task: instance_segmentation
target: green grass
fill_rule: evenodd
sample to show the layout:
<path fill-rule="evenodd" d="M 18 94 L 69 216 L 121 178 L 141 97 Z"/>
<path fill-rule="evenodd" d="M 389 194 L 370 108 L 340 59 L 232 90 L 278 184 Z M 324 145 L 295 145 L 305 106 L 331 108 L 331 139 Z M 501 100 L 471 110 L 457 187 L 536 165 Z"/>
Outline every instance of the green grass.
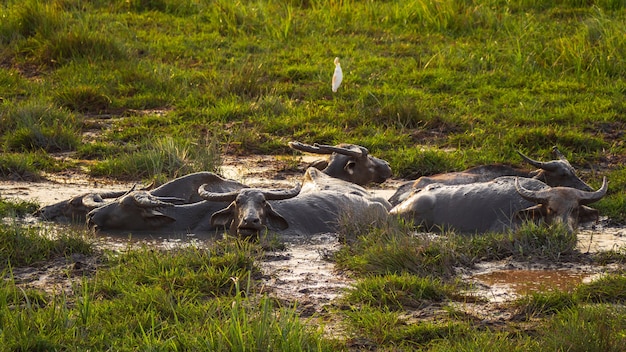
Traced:
<path fill-rule="evenodd" d="M 6 270 L 10 267 L 17 267 L 30 265 L 62 256 L 68 256 L 75 253 L 84 254 L 91 254 L 93 250 L 89 235 L 83 230 L 76 230 L 65 233 L 55 235 L 56 239 L 49 235 L 54 232 L 50 229 L 34 227 L 26 227 L 15 223 L 13 224 L 0 224 L 0 257 L 1 269 Z"/>
<path fill-rule="evenodd" d="M 433 351 L 502 350 L 621 350 L 626 314 L 623 307 L 624 277 L 618 272 L 578 286 L 570 292 L 535 293 L 513 302 L 510 308 L 519 317 L 508 322 L 509 326 L 492 330 L 450 304 L 454 301 L 463 305 L 467 298 L 456 291 L 461 288 L 453 277 L 422 276 L 411 273 L 363 276 L 341 299 L 341 304 L 322 313 L 325 319 L 338 319 L 343 326 L 341 336 L 332 339 L 325 335 L 318 319 L 312 324 L 297 314 L 297 302 L 287 308 L 266 294 L 256 261 L 264 254 L 258 243 L 230 239 L 165 251 L 146 247 L 119 251 L 95 251 L 92 242 L 79 231 L 53 237 L 51 228 L 38 229 L 15 224 L 2 226 L 4 262 L 12 265 L 5 268 L 5 279 L 0 282 L 0 346 L 7 350 L 93 349 L 97 350 L 180 349 L 229 351 L 233 350 L 324 351 L 352 350 L 360 346 L 382 350 L 409 350 L 420 349 Z M 68 270 L 62 274 L 73 280 L 72 289 L 64 294 L 57 294 L 27 285 L 13 278 L 10 269 L 72 254 L 96 255 L 100 258 L 94 271 L 80 272 Z M 423 320 L 415 316 L 427 311 L 434 312 L 433 319 Z"/>
<path fill-rule="evenodd" d="M 2 350 L 48 350 L 71 349 L 118 350 L 152 349 L 163 350 L 210 350 L 221 351 L 244 350 L 309 351 L 333 351 L 340 347 L 339 343 L 321 338 L 321 331 L 306 326 L 299 318 L 294 309 L 282 307 L 273 299 L 258 293 L 257 279 L 259 274 L 253 260 L 259 256 L 257 244 L 225 240 L 203 247 L 187 247 L 167 252 L 146 248 L 99 254 L 102 262 L 93 274 L 81 277 L 68 271 L 67 275 L 78 279 L 68 294 L 53 294 L 24 286 L 9 276 L 0 282 L 0 344 Z M 91 253 L 78 251 L 65 239 L 56 239 L 51 241 L 63 253 Z M 33 252 L 47 253 L 33 235 L 23 239 L 24 247 L 31 246 Z"/>
<path fill-rule="evenodd" d="M 520 149 L 538 158 L 545 158 L 554 144 L 564 151 L 577 168 L 597 168 L 607 154 L 618 155 L 625 153 L 618 133 L 626 125 L 623 72 L 624 54 L 624 3 L 612 0 L 509 3 L 497 0 L 460 1 L 456 0 L 370 3 L 282 2 L 130 1 L 32 1 L 6 3 L 1 8 L 0 42 L 4 43 L 0 55 L 0 97 L 8 112 L 21 109 L 25 101 L 33 101 L 52 110 L 67 109 L 79 123 L 85 116 L 118 117 L 101 127 L 101 142 L 143 149 L 146 135 L 157 140 L 172 138 L 204 139 L 203 130 L 220 131 L 215 137 L 220 148 L 239 153 L 289 153 L 286 143 L 294 138 L 308 143 L 352 142 L 368 147 L 373 153 L 390 161 L 397 177 L 413 177 L 497 162 L 522 165 L 515 151 Z M 51 123 L 54 118 L 42 114 L 42 120 L 13 136 L 8 129 L 2 131 L 3 149 L 24 151 L 38 147 L 50 152 L 84 150 L 88 141 L 77 138 L 86 126 Z M 344 84 L 336 95 L 329 91 L 333 57 L 340 56 L 345 74 Z M 105 155 L 93 155 L 96 162 L 118 169 L 107 174 L 134 177 L 137 171 L 109 163 L 120 155 L 112 151 Z M 614 204 L 606 206 L 622 220 L 624 216 Z M 157 119 L 144 111 L 162 111 Z M 612 172 L 603 168 L 594 178 Z"/>
<path fill-rule="evenodd" d="M 575 233 L 568 233 L 563 225 L 540 226 L 533 223 L 525 223 L 517 230 L 510 230 L 504 233 L 492 233 L 473 235 L 456 234 L 450 231 L 437 235 L 430 233 L 415 233 L 411 225 L 390 217 L 385 224 L 372 228 L 364 228 L 357 226 L 343 227 L 340 236 L 348 244 L 334 254 L 333 258 L 339 267 L 351 270 L 361 275 L 372 275 L 410 273 L 422 276 L 439 277 L 449 277 L 454 275 L 454 266 L 470 266 L 482 260 L 498 260 L 510 257 L 522 260 L 550 260 L 556 262 L 577 256 L 576 246 L 577 238 Z"/>
<path fill-rule="evenodd" d="M 390 275 L 370 277 L 360 281 L 350 289 L 344 298 L 347 304 L 362 304 L 379 307 L 385 307 L 391 310 L 401 310 L 405 308 L 419 309 L 432 301 L 438 302 L 443 300 L 447 296 L 452 294 L 453 288 L 447 287 L 438 280 L 426 278 L 421 278 L 417 276 L 406 274 L 400 275 Z"/>
<path fill-rule="evenodd" d="M 16 199 L 4 199 L 0 197 L 0 217 L 23 217 L 26 215 L 34 213 L 40 206 L 35 202 Z"/>

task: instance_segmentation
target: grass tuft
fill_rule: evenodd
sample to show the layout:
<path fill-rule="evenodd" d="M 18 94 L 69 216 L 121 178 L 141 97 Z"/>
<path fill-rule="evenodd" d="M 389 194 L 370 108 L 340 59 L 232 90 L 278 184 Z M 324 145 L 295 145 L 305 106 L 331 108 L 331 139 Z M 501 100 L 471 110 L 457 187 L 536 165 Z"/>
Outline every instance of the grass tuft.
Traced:
<path fill-rule="evenodd" d="M 0 224 L 0 261 L 2 269 L 6 269 L 8 265 L 16 267 L 26 266 L 38 262 L 45 260 L 49 260 L 61 256 L 68 256 L 75 253 L 86 254 L 92 253 L 93 249 L 88 237 L 86 233 L 81 231 L 71 231 L 67 233 L 55 235 L 53 239 L 41 234 L 51 231 L 44 228 L 31 227 L 27 227 L 17 224 Z"/>
<path fill-rule="evenodd" d="M 373 307 L 386 308 L 391 310 L 418 309 L 423 307 L 433 301 L 440 302 L 451 293 L 451 288 L 447 287 L 437 279 L 423 278 L 404 273 L 399 275 L 394 274 L 381 276 L 373 276 L 361 280 L 349 290 L 344 299 L 351 304 L 365 304 Z"/>

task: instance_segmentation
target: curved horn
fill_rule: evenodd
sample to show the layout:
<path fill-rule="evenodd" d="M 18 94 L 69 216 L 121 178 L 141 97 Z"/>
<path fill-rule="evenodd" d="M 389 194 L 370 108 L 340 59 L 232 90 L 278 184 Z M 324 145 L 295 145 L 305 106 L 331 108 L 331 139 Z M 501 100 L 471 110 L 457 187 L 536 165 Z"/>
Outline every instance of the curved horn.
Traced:
<path fill-rule="evenodd" d="M 293 149 L 305 152 L 313 153 L 318 154 L 332 154 L 332 151 L 324 151 L 319 148 L 319 147 L 306 144 L 295 141 L 293 141 L 288 143 L 289 146 Z"/>
<path fill-rule="evenodd" d="M 81 197 L 82 204 L 87 207 L 91 208 L 94 207 L 98 207 L 102 205 L 103 205 L 103 199 L 101 195 L 95 193 L 91 193 Z M 118 195 L 119 196 L 109 197 L 106 198 L 116 198 L 120 196 Z"/>
<path fill-rule="evenodd" d="M 596 191 L 591 192 L 587 191 L 578 190 L 579 200 L 579 204 L 584 205 L 593 203 L 598 201 L 603 198 L 606 194 L 608 189 L 608 183 L 606 177 L 603 177 L 603 182 L 601 188 Z"/>
<path fill-rule="evenodd" d="M 369 151 L 364 147 L 359 146 L 359 151 L 343 147 L 338 146 L 322 145 L 316 143 L 313 145 L 317 147 L 321 150 L 327 151 L 328 154 L 332 153 L 336 153 L 354 157 L 357 158 L 366 157 Z"/>
<path fill-rule="evenodd" d="M 155 180 L 151 180 L 153 181 L 149 184 L 140 188 L 140 190 L 149 191 L 155 188 L 156 188 L 156 184 Z"/>
<path fill-rule="evenodd" d="M 109 192 L 100 193 L 97 195 L 103 199 L 112 198 L 117 198 L 124 195 L 128 193 L 128 191 L 113 191 Z"/>
<path fill-rule="evenodd" d="M 520 185 L 518 176 L 515 179 L 515 187 L 518 193 L 525 199 L 532 202 L 542 204 L 546 201 L 546 197 L 544 191 L 535 191 L 529 190 Z"/>
<path fill-rule="evenodd" d="M 281 200 L 285 199 L 292 198 L 298 195 L 301 189 L 301 185 L 299 182 L 294 188 L 286 190 L 280 189 L 282 190 L 268 190 L 262 192 L 266 200 Z"/>
<path fill-rule="evenodd" d="M 557 147 L 558 146 L 553 146 L 552 149 L 552 153 L 559 159 L 567 162 L 567 160 L 566 158 L 560 151 Z"/>
<path fill-rule="evenodd" d="M 161 200 L 161 198 L 152 196 L 147 193 L 140 192 L 142 193 L 135 193 L 131 195 L 135 203 L 143 207 L 155 207 L 170 206 L 174 206 L 174 204 Z M 174 197 L 163 197 L 164 200 L 170 200 Z"/>
<path fill-rule="evenodd" d="M 223 202 L 230 202 L 234 201 L 239 193 L 239 190 L 224 193 L 220 192 L 215 192 L 209 191 L 205 188 L 209 185 L 208 184 L 204 184 L 199 187 L 198 192 L 199 196 L 204 199 L 208 201 Z"/>
<path fill-rule="evenodd" d="M 551 171 L 556 170 L 560 164 L 560 163 L 556 161 L 544 162 L 537 161 L 530 158 L 519 151 L 516 152 L 528 163 L 537 168 L 538 168 Z M 567 160 L 563 160 L 566 161 L 567 163 Z"/>

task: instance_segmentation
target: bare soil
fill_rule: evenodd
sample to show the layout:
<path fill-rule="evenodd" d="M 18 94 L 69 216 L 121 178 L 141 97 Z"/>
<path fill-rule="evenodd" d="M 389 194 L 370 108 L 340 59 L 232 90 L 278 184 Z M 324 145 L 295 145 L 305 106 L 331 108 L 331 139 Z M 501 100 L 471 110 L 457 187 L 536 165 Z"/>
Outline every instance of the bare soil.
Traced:
<path fill-rule="evenodd" d="M 482 324 L 495 328 L 515 318 L 515 314 L 506 303 L 526 293 L 556 289 L 567 290 L 582 282 L 591 280 L 605 273 L 623 269 L 621 265 L 595 266 L 583 263 L 551 262 L 524 263 L 508 259 L 503 261 L 482 263 L 471 269 L 459 269 L 462 278 L 471 284 L 470 288 L 465 294 L 469 299 L 464 303 L 455 303 L 455 307 Z M 295 238 L 285 239 L 286 251 L 267 252 L 260 265 L 264 273 L 263 291 L 269 293 L 288 304 L 294 304 L 302 316 L 325 320 L 323 325 L 334 326 L 328 314 L 331 307 L 338 308 L 338 298 L 352 283 L 350 276 L 335 269 L 333 264 L 326 259 L 328 254 L 339 248 L 340 244 L 334 234 L 325 234 L 309 238 Z M 52 204 L 82 193 L 130 189 L 134 183 L 91 178 L 75 174 L 46 175 L 44 182 L 30 182 L 0 181 L 0 197 L 36 201 L 43 205 Z M 306 157 L 293 161 L 293 157 L 252 156 L 226 159 L 220 173 L 225 177 L 241 181 L 252 186 L 280 188 L 293 186 L 299 179 L 307 165 L 316 158 Z M 73 283 L 94 272 L 99 264 L 97 256 L 91 257 L 77 255 L 67 258 L 60 258 L 30 267 L 13 269 L 12 275 L 18 284 L 57 293 L 71 294 L 75 287 Z M 579 233 L 579 249 L 583 253 L 626 248 L 626 228 L 603 226 L 604 221 L 599 224 L 583 228 Z M 165 248 L 201 243 L 204 239 L 189 235 L 133 237 L 110 235 L 98 235 L 96 241 L 101 248 L 124 249 L 136 244 Z M 448 313 L 438 304 L 426 307 L 420 307 L 407 313 L 405 319 L 408 323 L 414 320 L 431 320 Z M 391 180 L 371 190 L 388 198 L 403 180 Z"/>

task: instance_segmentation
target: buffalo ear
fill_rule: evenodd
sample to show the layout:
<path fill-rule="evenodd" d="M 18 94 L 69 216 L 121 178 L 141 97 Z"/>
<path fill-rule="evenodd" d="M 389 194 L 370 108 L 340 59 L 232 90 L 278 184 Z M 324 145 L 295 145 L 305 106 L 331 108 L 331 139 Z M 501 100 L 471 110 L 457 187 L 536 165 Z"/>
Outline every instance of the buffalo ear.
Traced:
<path fill-rule="evenodd" d="M 348 161 L 344 168 L 344 169 L 348 174 L 352 175 L 354 173 L 355 165 L 356 167 L 356 162 L 352 160 L 351 160 L 349 161 Z"/>
<path fill-rule="evenodd" d="M 515 218 L 522 221 L 527 220 L 535 220 L 544 219 L 546 215 L 544 207 L 540 204 L 533 206 L 520 210 L 515 213 Z"/>
<path fill-rule="evenodd" d="M 268 222 L 271 226 L 280 230 L 284 230 L 288 228 L 290 226 L 289 225 L 285 218 L 273 209 L 268 202 L 268 209 L 267 218 Z"/>
<path fill-rule="evenodd" d="M 177 220 L 170 216 L 166 215 L 159 211 L 151 208 L 147 208 L 142 211 L 142 216 L 146 221 L 150 223 L 150 225 L 156 227 L 168 224 Z"/>
<path fill-rule="evenodd" d="M 82 206 L 83 204 L 83 197 L 85 197 L 85 195 L 81 196 L 76 196 L 70 199 L 69 204 L 73 206 Z"/>
<path fill-rule="evenodd" d="M 308 167 L 312 167 L 317 169 L 319 170 L 323 170 L 328 167 L 328 161 L 324 159 L 318 159 L 320 160 L 316 160 L 310 163 Z"/>
<path fill-rule="evenodd" d="M 229 226 L 233 219 L 234 215 L 235 203 L 233 202 L 226 208 L 216 212 L 212 214 L 211 219 L 211 226 Z"/>
<path fill-rule="evenodd" d="M 582 205 L 579 208 L 578 218 L 578 222 L 581 223 L 585 223 L 595 221 L 596 223 L 599 219 L 599 211 L 595 209 Z"/>

